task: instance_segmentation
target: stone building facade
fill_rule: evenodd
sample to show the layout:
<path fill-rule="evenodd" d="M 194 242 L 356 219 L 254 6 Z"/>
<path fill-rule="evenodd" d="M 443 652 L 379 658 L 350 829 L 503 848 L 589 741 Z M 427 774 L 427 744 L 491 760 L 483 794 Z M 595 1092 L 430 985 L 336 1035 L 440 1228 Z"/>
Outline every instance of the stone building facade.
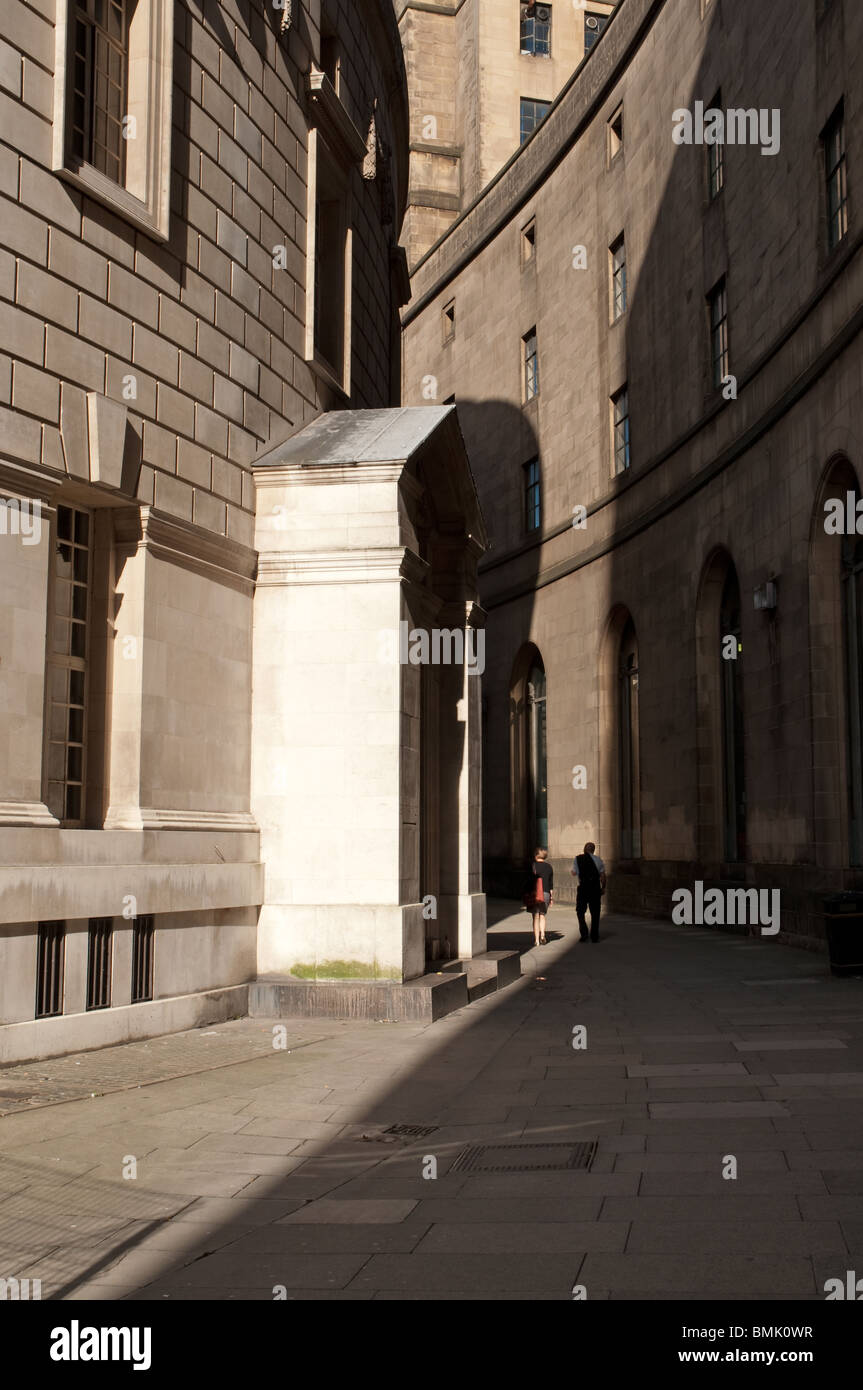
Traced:
<path fill-rule="evenodd" d="M 411 98 L 410 188 L 403 244 L 413 266 L 502 169 L 600 37 L 614 6 L 599 0 L 560 0 L 548 5 L 509 0 L 394 0 L 405 55 Z"/>
<path fill-rule="evenodd" d="M 621 0 L 589 60 L 571 77 L 539 130 L 413 268 L 411 304 L 405 313 L 405 400 L 456 400 L 491 540 L 480 571 L 480 599 L 488 614 L 484 715 L 484 842 L 487 888 L 511 889 L 535 842 L 548 842 L 561 896 L 569 894 L 571 857 L 591 838 L 610 867 L 610 905 L 668 914 L 674 889 L 694 884 L 781 889 L 782 931 L 811 945 L 823 937 L 822 893 L 862 886 L 863 521 L 826 529 L 825 505 L 838 498 L 851 514 L 863 480 L 861 345 L 863 266 L 860 214 L 863 11 L 849 0 L 772 0 L 755 7 L 724 0 Z"/>
<path fill-rule="evenodd" d="M 253 726 L 270 749 L 302 743 L 302 710 L 327 704 L 289 642 L 297 572 L 335 574 L 344 626 L 372 590 L 376 559 L 387 552 L 387 612 L 395 625 L 415 536 L 408 517 L 419 508 L 470 519 L 475 500 L 452 410 L 424 420 L 378 489 L 335 485 L 342 473 L 357 475 L 367 411 L 399 421 L 400 309 L 410 289 L 398 239 L 408 194 L 407 88 L 396 19 L 388 0 L 221 0 L 204 8 L 179 0 L 13 0 L 0 41 L 0 606 L 0 1059 L 42 1055 L 180 1027 L 244 1011 L 247 984 L 258 972 L 258 916 L 270 893 L 288 881 L 294 906 L 321 901 L 327 826 L 311 817 L 269 865 L 262 851 L 273 787 L 253 779 Z M 377 806 L 377 878 L 360 899 L 399 920 L 397 940 L 351 942 L 365 976 L 402 979 L 423 969 L 423 921 L 402 906 L 420 887 L 402 862 L 416 853 L 416 815 L 389 787 Z M 325 486 L 273 500 L 273 450 L 314 422 L 345 414 L 354 422 Z M 404 693 L 396 665 L 388 672 L 378 739 L 391 781 L 393 755 L 410 736 L 399 720 Z M 269 942 L 267 962 L 319 972 L 321 961 L 345 952 L 306 933 L 300 950 Z M 336 792 L 350 748 L 325 749 L 327 730 L 318 728 L 318 778 Z M 255 616 L 260 547 L 269 553 L 265 613 Z M 471 550 L 459 591 L 438 596 L 471 611 Z M 273 691 L 299 679 L 301 700 L 277 709 Z M 440 448 L 463 480 L 453 497 L 444 488 Z M 419 555 L 409 577 L 421 590 L 432 567 Z M 349 661 L 336 672 L 359 698 L 361 683 Z M 457 868 L 449 878 L 479 891 L 478 859 L 470 877 Z M 300 726 L 297 740 L 272 729 L 277 718 Z M 334 499 L 351 524 L 323 518 Z M 281 767 L 280 794 L 292 789 L 291 767 Z M 291 856 L 305 856 L 305 885 Z"/>

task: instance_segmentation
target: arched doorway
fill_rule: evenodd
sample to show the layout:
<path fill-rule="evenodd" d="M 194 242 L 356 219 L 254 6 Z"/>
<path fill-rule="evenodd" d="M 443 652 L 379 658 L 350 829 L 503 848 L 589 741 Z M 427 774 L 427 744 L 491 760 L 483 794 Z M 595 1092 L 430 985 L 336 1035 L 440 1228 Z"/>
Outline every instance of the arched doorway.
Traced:
<path fill-rule="evenodd" d="M 843 536 L 841 567 L 842 599 L 844 626 L 845 669 L 847 700 L 847 753 L 848 763 L 849 863 L 855 866 L 863 865 L 863 537 L 855 535 Z M 854 490 L 855 509 L 860 492 Z"/>
<path fill-rule="evenodd" d="M 635 624 L 628 610 L 621 605 L 612 611 L 603 641 L 600 665 L 600 691 L 599 765 L 600 769 L 599 852 L 605 858 L 613 856 L 620 860 L 639 859 L 642 853 L 640 776 L 639 653 Z"/>
<path fill-rule="evenodd" d="M 720 863 L 742 863 L 746 854 L 746 803 L 742 607 L 740 586 L 736 568 L 729 552 L 720 546 L 709 556 L 702 573 L 696 609 L 697 750 L 698 768 L 698 852 L 701 862 L 717 873 Z"/>
<path fill-rule="evenodd" d="M 543 659 L 534 644 L 526 644 L 519 653 L 514 664 L 510 687 L 511 850 L 513 863 L 522 865 L 529 861 L 536 846 L 548 847 L 549 826 L 548 817 L 547 728 L 547 682 Z"/>
<path fill-rule="evenodd" d="M 619 767 L 620 854 L 623 859 L 641 858 L 641 850 L 639 727 L 639 688 L 638 647 L 634 624 L 630 616 L 621 637 L 618 670 L 618 745 Z"/>
<path fill-rule="evenodd" d="M 727 863 L 744 863 L 746 855 L 746 799 L 742 676 L 743 664 L 742 625 L 740 588 L 734 564 L 729 561 L 720 606 L 718 640 L 721 680 L 721 733 L 723 812 L 723 857 Z"/>

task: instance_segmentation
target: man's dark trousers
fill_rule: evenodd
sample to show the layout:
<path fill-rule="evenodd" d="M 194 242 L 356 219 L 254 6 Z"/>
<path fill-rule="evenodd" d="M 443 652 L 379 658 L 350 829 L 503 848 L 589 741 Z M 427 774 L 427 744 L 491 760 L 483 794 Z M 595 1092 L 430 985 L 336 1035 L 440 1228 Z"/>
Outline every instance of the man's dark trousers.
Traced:
<path fill-rule="evenodd" d="M 591 924 L 590 939 L 594 942 L 598 941 L 599 922 L 602 896 L 599 884 L 589 889 L 583 889 L 579 883 L 576 895 L 576 913 L 578 919 L 581 939 L 585 941 L 588 937 L 586 918 L 586 911 L 590 911 Z"/>

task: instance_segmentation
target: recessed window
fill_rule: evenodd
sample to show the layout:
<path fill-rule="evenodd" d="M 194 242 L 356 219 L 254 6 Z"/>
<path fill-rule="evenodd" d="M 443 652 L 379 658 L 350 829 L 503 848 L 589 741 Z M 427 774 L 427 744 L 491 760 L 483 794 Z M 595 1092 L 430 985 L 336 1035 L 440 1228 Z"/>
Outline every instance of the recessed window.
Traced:
<path fill-rule="evenodd" d="M 619 474 L 630 468 L 630 425 L 628 391 L 628 386 L 624 385 L 611 399 L 613 438 L 613 457 L 615 474 Z"/>
<path fill-rule="evenodd" d="M 340 70 L 340 50 L 337 35 L 321 33 L 321 69 L 326 74 L 335 90 L 339 92 Z"/>
<path fill-rule="evenodd" d="M 35 1016 L 39 1018 L 60 1015 L 63 1010 L 64 965 L 65 949 L 65 924 L 59 921 L 39 922 L 37 941 L 37 982 Z"/>
<path fill-rule="evenodd" d="M 524 144 L 545 117 L 549 110 L 551 103 L 527 98 L 521 98 L 520 109 L 520 143 Z"/>
<path fill-rule="evenodd" d="M 313 268 L 310 322 L 312 342 L 307 341 L 307 359 L 315 363 L 346 394 L 349 390 L 349 340 L 348 307 L 350 299 L 350 235 L 346 181 L 318 130 L 313 130 L 310 137 L 314 175 L 309 192 L 313 220 L 310 227 L 309 254 Z"/>
<path fill-rule="evenodd" d="M 586 10 L 584 16 L 584 53 L 588 53 L 596 43 L 607 25 L 610 15 Z"/>
<path fill-rule="evenodd" d="M 451 341 L 455 335 L 455 300 L 451 300 L 444 308 L 442 312 L 442 330 L 444 343 Z"/>
<path fill-rule="evenodd" d="M 523 362 L 524 398 L 526 402 L 535 398 L 539 393 L 538 349 L 536 328 L 532 328 L 522 339 L 523 349 Z"/>
<path fill-rule="evenodd" d="M 534 261 L 536 252 L 536 226 L 535 219 L 533 219 L 521 230 L 521 262 L 523 266 Z"/>
<path fill-rule="evenodd" d="M 724 142 L 717 141 L 706 146 L 708 189 L 708 196 L 711 201 L 718 196 L 724 185 Z M 709 105 L 710 110 L 722 111 L 722 100 L 721 91 L 717 91 Z"/>
<path fill-rule="evenodd" d="M 153 953 L 154 919 L 152 914 L 134 918 L 132 925 L 132 979 L 131 1002 L 145 1002 L 153 999 Z"/>
<path fill-rule="evenodd" d="M 541 522 L 541 500 L 539 459 L 534 459 L 523 466 L 524 480 L 525 528 L 529 533 L 539 530 Z"/>
<path fill-rule="evenodd" d="M 93 518 L 90 512 L 66 506 L 58 506 L 50 591 L 50 614 L 46 668 L 47 694 L 46 805 L 65 826 L 78 827 L 83 824 L 86 777 L 86 730 L 88 655 L 90 616 Z"/>
<path fill-rule="evenodd" d="M 88 1010 L 108 1008 L 111 1000 L 112 918 L 107 918 L 90 919 L 88 933 L 87 1001 L 85 1006 Z"/>
<path fill-rule="evenodd" d="M 714 388 L 720 387 L 729 370 L 728 322 L 726 281 L 724 275 L 708 295 L 708 305 L 710 328 L 712 384 Z"/>
<path fill-rule="evenodd" d="M 613 323 L 622 317 L 626 310 L 627 304 L 627 286 L 626 253 L 624 236 L 622 232 L 609 249 L 611 282 L 611 318 Z"/>
<path fill-rule="evenodd" d="M 609 165 L 620 152 L 623 145 L 623 107 L 621 103 L 608 122 L 607 131 L 607 148 Z"/>
<path fill-rule="evenodd" d="M 551 35 L 552 7 L 531 1 L 521 5 L 521 35 L 520 50 L 522 55 L 546 57 L 551 57 Z"/>
<path fill-rule="evenodd" d="M 170 157 L 174 7 L 172 0 L 56 0 L 54 116 L 52 169 L 160 240 L 168 239 L 170 219 Z"/>
<path fill-rule="evenodd" d="M 845 236 L 848 230 L 847 174 L 846 167 L 844 109 L 841 103 L 823 131 L 823 142 L 826 180 L 828 248 L 832 250 Z"/>

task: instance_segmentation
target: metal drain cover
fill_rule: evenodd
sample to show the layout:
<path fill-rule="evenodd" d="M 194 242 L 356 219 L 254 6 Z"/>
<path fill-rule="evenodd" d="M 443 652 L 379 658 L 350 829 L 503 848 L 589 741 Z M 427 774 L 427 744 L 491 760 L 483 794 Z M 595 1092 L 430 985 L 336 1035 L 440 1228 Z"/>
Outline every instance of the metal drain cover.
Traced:
<path fill-rule="evenodd" d="M 543 1143 L 499 1144 L 472 1146 L 463 1151 L 452 1166 L 451 1172 L 462 1171 L 493 1173 L 576 1170 L 589 1168 L 596 1153 L 596 1141 L 569 1143 L 565 1142 Z"/>
<path fill-rule="evenodd" d="M 424 1137 L 436 1131 L 440 1127 L 436 1126 L 430 1126 L 399 1124 L 395 1124 L 383 1131 L 386 1134 L 397 1135 L 407 1137 Z"/>

